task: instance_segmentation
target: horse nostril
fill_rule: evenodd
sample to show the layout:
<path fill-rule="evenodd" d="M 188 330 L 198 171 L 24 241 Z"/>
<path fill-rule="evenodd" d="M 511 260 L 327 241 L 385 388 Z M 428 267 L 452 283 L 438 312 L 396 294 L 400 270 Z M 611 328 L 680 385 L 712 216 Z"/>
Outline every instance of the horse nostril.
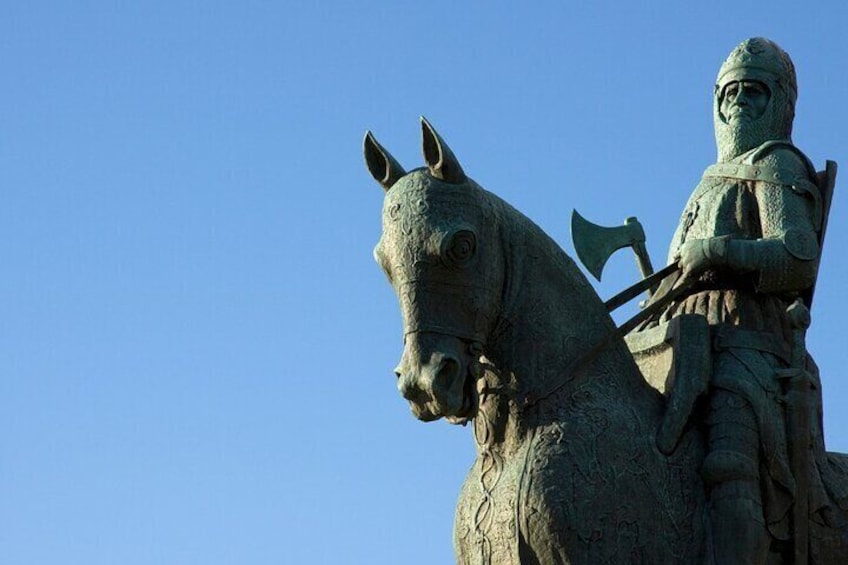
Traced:
<path fill-rule="evenodd" d="M 442 360 L 435 378 L 435 385 L 442 389 L 446 390 L 450 388 L 452 384 L 459 374 L 460 366 L 458 361 L 450 357 L 445 357 Z"/>
<path fill-rule="evenodd" d="M 408 378 L 404 378 L 402 375 L 398 374 L 397 387 L 402 397 L 408 400 L 413 401 L 419 397 L 421 393 L 420 389 L 417 388 L 412 380 Z"/>

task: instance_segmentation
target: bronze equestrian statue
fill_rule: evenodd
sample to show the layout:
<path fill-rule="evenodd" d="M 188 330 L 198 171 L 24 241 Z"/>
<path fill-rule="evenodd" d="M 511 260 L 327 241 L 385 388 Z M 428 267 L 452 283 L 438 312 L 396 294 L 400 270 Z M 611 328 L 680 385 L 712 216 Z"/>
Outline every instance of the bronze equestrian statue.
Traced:
<path fill-rule="evenodd" d="M 383 232 L 374 254 L 398 295 L 403 319 L 404 351 L 397 372 L 399 389 L 418 419 L 472 423 L 478 456 L 462 488 L 456 514 L 454 540 L 458 564 L 848 563 L 848 455 L 825 453 L 820 424 L 820 379 L 803 343 L 804 314 L 812 296 L 835 169 L 819 175 L 789 139 L 797 90 L 792 62 L 778 46 L 762 38 L 742 42 L 723 65 L 716 86 L 716 128 L 720 162 L 710 167 L 689 202 L 672 245 L 668 275 L 631 326 L 616 328 L 608 309 L 570 257 L 534 223 L 468 178 L 453 153 L 426 120 L 421 120 L 426 167 L 407 172 L 368 132 L 364 150 L 369 171 L 384 189 Z M 670 364 L 657 361 L 666 343 L 672 343 Z"/>

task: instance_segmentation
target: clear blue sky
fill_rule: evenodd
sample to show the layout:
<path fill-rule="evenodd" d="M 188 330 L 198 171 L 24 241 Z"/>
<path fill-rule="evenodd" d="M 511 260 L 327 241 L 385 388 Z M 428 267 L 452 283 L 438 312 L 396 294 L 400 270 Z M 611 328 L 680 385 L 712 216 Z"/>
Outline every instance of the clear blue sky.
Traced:
<path fill-rule="evenodd" d="M 848 46 L 845 2 L 770 2 L 764 11 L 739 2 L 536 2 L 520 7 L 514 2 L 187 2 L 5 2 L 0 15 L 0 562 L 11 565 L 260 564 L 398 564 L 451 563 L 453 506 L 475 451 L 469 429 L 416 422 L 396 391 L 392 371 L 401 349 L 400 318 L 394 295 L 370 255 L 379 234 L 382 191 L 365 172 L 360 140 L 368 127 L 408 169 L 421 165 L 418 117 L 425 114 L 450 144 L 469 175 L 522 210 L 570 250 L 568 220 L 572 207 L 598 223 L 614 224 L 636 214 L 646 227 L 654 263 L 659 265 L 689 192 L 714 156 L 710 92 L 720 62 L 740 40 L 758 34 L 774 39 L 794 57 L 801 85 L 794 139 L 818 165 L 837 159 L 848 179 Z M 848 452 L 848 330 L 838 327 L 848 321 L 848 197 L 838 185 L 809 341 L 823 372 L 828 448 Z M 633 259 L 621 253 L 608 267 L 598 292 L 607 297 L 637 279 Z"/>

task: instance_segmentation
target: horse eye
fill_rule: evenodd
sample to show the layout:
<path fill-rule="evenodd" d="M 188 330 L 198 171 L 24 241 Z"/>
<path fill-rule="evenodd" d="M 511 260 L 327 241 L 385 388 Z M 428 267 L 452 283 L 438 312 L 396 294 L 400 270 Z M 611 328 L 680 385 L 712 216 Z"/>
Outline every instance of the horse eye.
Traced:
<path fill-rule="evenodd" d="M 474 255 L 476 251 L 476 237 L 473 231 L 466 230 L 459 230 L 445 238 L 442 248 L 442 257 L 444 262 L 449 265 L 460 265 L 470 260 Z"/>

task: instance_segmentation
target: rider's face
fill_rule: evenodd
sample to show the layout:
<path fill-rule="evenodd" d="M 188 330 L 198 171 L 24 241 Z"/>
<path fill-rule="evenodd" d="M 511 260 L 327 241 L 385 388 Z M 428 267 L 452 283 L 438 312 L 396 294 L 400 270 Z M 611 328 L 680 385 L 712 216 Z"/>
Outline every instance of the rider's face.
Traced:
<path fill-rule="evenodd" d="M 763 115 L 770 99 L 770 93 L 766 85 L 760 82 L 751 80 L 742 80 L 729 83 L 724 88 L 720 108 L 722 114 L 729 123 L 738 123 L 744 121 L 754 121 Z"/>

